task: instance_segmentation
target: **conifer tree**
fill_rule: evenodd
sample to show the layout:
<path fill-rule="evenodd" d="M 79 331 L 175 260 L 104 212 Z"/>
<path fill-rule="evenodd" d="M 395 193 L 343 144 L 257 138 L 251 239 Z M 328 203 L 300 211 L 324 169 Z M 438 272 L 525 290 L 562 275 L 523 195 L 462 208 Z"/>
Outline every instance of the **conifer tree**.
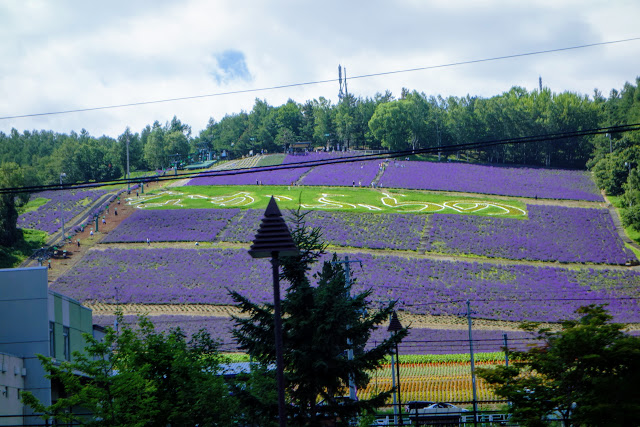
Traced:
<path fill-rule="evenodd" d="M 298 425 L 316 425 L 323 418 L 334 416 L 344 421 L 381 405 L 389 398 L 391 392 L 382 392 L 367 400 L 352 401 L 341 398 L 349 394 L 348 385 L 351 377 L 358 388 L 367 386 L 370 371 L 379 368 L 394 347 L 408 333 L 406 328 L 376 346 L 366 346 L 373 331 L 388 320 L 396 302 L 390 303 L 379 310 L 372 310 L 369 291 L 351 295 L 353 283 L 346 283 L 343 266 L 337 262 L 337 255 L 333 254 L 332 260 L 325 259 L 326 246 L 323 242 L 320 229 L 306 227 L 303 212 L 292 212 L 292 236 L 300 251 L 298 256 L 283 259 L 281 277 L 285 286 L 289 285 L 281 305 L 283 314 L 283 337 L 285 377 L 289 424 Z M 249 317 L 235 317 L 236 328 L 233 332 L 241 348 L 264 366 L 273 365 L 275 361 L 274 323 L 272 304 L 260 305 L 233 291 L 232 296 L 243 313 L 248 313 Z M 322 263 L 320 270 L 311 276 L 310 270 L 317 261 Z M 354 352 L 353 360 L 346 357 L 350 342 Z"/>

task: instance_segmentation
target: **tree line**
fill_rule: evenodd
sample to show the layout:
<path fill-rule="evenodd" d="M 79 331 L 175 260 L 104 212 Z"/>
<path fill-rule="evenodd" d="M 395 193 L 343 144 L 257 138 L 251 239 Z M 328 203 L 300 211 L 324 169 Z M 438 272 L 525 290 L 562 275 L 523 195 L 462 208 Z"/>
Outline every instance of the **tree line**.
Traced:
<path fill-rule="evenodd" d="M 404 88 L 397 99 L 389 90 L 371 97 L 358 97 L 348 93 L 337 105 L 322 97 L 299 104 L 291 100 L 280 106 L 273 106 L 257 98 L 251 111 L 227 115 L 218 121 L 211 117 L 206 127 L 194 136 L 190 126 L 175 117 L 163 124 L 157 121 L 138 132 L 127 128 L 117 138 L 91 136 L 86 130 L 64 134 L 46 130 L 0 133 L 0 186 L 56 184 L 62 171 L 66 174 L 65 183 L 123 178 L 127 169 L 127 144 L 129 148 L 130 171 L 170 168 L 178 159 L 195 161 L 202 150 L 234 158 L 261 152 L 284 152 L 292 142 L 309 141 L 314 148 L 333 149 L 373 149 L 406 150 L 573 131 L 640 122 L 640 78 L 636 78 L 635 84 L 627 82 L 621 90 L 612 90 L 606 98 L 597 89 L 591 97 L 571 92 L 554 93 L 548 88 L 530 91 L 519 87 L 489 98 L 474 96 L 454 97 L 431 96 Z M 640 224 L 640 177 L 637 167 L 639 136 L 636 132 L 602 136 L 573 137 L 558 141 L 482 148 L 461 153 L 468 160 L 478 162 L 580 169 L 592 169 L 599 185 L 611 195 L 623 195 L 627 205 L 635 208 L 623 213 L 626 224 Z"/>

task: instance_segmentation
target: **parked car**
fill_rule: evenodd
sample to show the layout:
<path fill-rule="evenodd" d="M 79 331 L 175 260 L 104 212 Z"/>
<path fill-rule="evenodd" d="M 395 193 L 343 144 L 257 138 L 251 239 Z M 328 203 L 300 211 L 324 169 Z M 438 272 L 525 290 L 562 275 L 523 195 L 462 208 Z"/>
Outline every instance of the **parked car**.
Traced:
<path fill-rule="evenodd" d="M 412 425 L 427 425 L 450 426 L 459 426 L 462 420 L 462 417 L 465 412 L 469 412 L 468 410 L 449 403 L 439 402 L 408 402 L 406 406 Z"/>

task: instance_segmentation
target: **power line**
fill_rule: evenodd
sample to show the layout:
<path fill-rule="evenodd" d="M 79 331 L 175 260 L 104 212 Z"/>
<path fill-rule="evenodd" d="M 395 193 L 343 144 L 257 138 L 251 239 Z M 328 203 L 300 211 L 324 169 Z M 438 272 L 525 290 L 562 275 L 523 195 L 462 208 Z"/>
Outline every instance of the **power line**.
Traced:
<path fill-rule="evenodd" d="M 72 184 L 56 184 L 35 186 L 13 187 L 0 188 L 0 194 L 27 192 L 35 192 L 48 190 L 57 191 L 86 188 L 93 188 L 108 185 L 154 181 L 170 181 L 192 177 L 202 178 L 211 177 L 220 177 L 259 172 L 264 172 L 313 167 L 317 166 L 394 158 L 417 154 L 429 154 L 454 152 L 464 150 L 474 150 L 497 146 L 512 144 L 520 144 L 555 141 L 565 139 L 611 133 L 616 133 L 640 131 L 640 123 L 614 126 L 575 131 L 554 133 L 503 139 L 498 139 L 436 147 L 398 151 L 379 154 L 348 156 L 333 159 L 304 161 L 285 165 L 245 168 L 221 171 L 195 172 L 172 176 L 160 177 L 145 177 L 134 179 L 119 179 L 94 182 L 88 181 Z"/>
<path fill-rule="evenodd" d="M 156 100 L 127 103 L 104 106 L 91 107 L 40 113 L 34 113 L 0 117 L 0 120 L 4 120 L 44 116 L 57 115 L 130 107 L 198 99 L 269 91 L 304 86 L 309 86 L 336 82 L 340 79 L 329 79 L 278 85 L 260 88 L 248 89 L 180 97 L 171 98 Z M 461 61 L 444 64 L 399 70 L 389 71 L 359 75 L 350 77 L 350 79 L 362 79 L 390 75 L 437 69 L 488 62 L 567 51 L 628 42 L 640 40 L 640 36 L 626 39 L 578 45 L 574 46 L 507 55 L 473 60 Z"/>

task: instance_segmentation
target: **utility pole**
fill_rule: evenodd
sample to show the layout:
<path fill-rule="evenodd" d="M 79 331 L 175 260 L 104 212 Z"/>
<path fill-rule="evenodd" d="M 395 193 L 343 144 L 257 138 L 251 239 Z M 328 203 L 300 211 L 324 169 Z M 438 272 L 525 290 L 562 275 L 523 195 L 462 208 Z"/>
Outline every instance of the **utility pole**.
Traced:
<path fill-rule="evenodd" d="M 127 160 L 127 179 L 128 189 L 128 193 L 130 193 L 130 176 L 129 157 L 129 135 L 127 132 L 126 139 L 126 144 L 127 152 L 126 150 Z"/>
<path fill-rule="evenodd" d="M 65 241 L 65 229 L 64 212 L 62 198 L 60 200 L 60 210 L 62 230 L 62 244 L 64 247 Z M 61 190 L 63 187 L 63 178 L 66 177 L 66 173 L 62 172 L 60 175 L 60 180 Z"/>
<path fill-rule="evenodd" d="M 391 364 L 392 384 L 392 388 L 396 390 L 393 394 L 393 398 L 394 420 L 394 424 L 397 425 L 401 425 L 398 423 L 399 419 L 398 413 L 399 411 L 399 407 L 397 399 L 396 377 L 394 358 L 392 354 L 391 356 Z"/>
<path fill-rule="evenodd" d="M 505 352 L 505 366 L 508 367 L 509 365 L 509 356 L 508 351 L 509 353 L 507 339 L 507 334 L 505 333 L 503 333 L 503 341 Z"/>
<path fill-rule="evenodd" d="M 478 415 L 477 412 L 477 396 L 476 385 L 475 370 L 474 355 L 472 333 L 472 324 L 470 304 L 470 300 L 467 300 L 466 304 L 467 304 L 468 334 L 469 333 L 470 356 L 471 368 L 472 383 L 473 401 L 473 406 L 474 426 L 477 426 Z"/>
<path fill-rule="evenodd" d="M 347 295 L 350 299 L 351 282 L 350 273 L 350 263 L 359 263 L 362 267 L 362 262 L 359 260 L 349 260 L 349 256 L 345 256 L 344 261 L 336 261 L 335 264 L 345 264 L 344 275 L 345 273 L 345 281 L 347 288 Z M 349 396 L 353 401 L 357 400 L 357 391 L 355 383 L 352 374 L 349 377 Z M 348 339 L 348 360 L 353 360 L 354 356 L 352 343 L 352 339 Z M 350 327 L 347 325 L 347 329 Z"/>

